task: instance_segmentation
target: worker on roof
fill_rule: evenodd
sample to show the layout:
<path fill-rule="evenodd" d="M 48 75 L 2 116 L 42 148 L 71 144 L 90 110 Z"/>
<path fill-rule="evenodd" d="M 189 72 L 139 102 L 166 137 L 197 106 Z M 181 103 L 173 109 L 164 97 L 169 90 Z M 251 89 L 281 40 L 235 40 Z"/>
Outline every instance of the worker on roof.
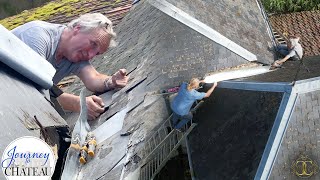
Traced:
<path fill-rule="evenodd" d="M 115 45 L 114 39 L 116 34 L 113 30 L 111 21 L 105 16 L 99 13 L 95 13 L 91 14 L 85 14 L 72 21 L 68 25 L 54 24 L 42 21 L 35 21 L 29 22 L 12 30 L 15 35 L 53 65 L 56 70 L 56 73 L 53 78 L 53 83 L 56 84 L 62 79 L 72 73 L 78 76 L 83 82 L 88 89 L 94 92 L 103 92 L 117 88 L 123 88 L 127 83 L 128 79 L 125 69 L 121 69 L 110 76 L 97 72 L 95 68 L 89 62 L 92 58 L 107 51 L 108 48 Z M 57 99 L 63 109 L 76 112 L 80 112 L 80 100 L 78 96 L 72 94 L 64 93 L 55 86 L 53 89 L 53 94 L 57 96 Z M 95 119 L 104 111 L 102 98 L 93 95 L 86 98 L 88 110 L 88 119 Z"/>
<path fill-rule="evenodd" d="M 204 98 L 209 97 L 217 85 L 216 81 L 212 86 L 206 93 L 202 92 L 199 92 L 195 89 L 198 89 L 200 83 L 204 83 L 204 80 L 200 81 L 200 80 L 196 78 L 192 78 L 189 83 L 189 84 L 185 83 L 185 82 L 181 85 L 177 95 L 173 100 L 171 104 L 171 108 L 173 112 L 172 120 L 172 124 L 175 129 L 182 130 L 181 128 L 193 118 L 193 116 L 190 110 L 193 104 L 196 100 L 200 100 Z"/>
<path fill-rule="evenodd" d="M 277 48 L 277 52 L 278 52 L 285 57 L 281 59 L 274 62 L 274 66 L 278 67 L 279 66 L 280 66 L 285 62 L 290 59 L 291 60 L 295 60 L 293 61 L 299 60 L 302 58 L 303 54 L 303 50 L 301 45 L 299 42 L 300 38 L 296 36 L 291 36 L 287 42 L 287 45 L 279 45 Z"/>

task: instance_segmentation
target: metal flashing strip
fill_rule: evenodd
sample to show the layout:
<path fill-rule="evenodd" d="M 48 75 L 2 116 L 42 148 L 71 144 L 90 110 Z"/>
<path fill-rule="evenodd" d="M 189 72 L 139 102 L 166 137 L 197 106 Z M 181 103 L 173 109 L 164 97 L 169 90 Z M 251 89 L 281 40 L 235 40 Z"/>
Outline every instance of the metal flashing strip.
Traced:
<path fill-rule="evenodd" d="M 205 24 L 186 13 L 180 9 L 176 7 L 170 3 L 164 0 L 148 0 L 149 3 L 156 8 L 175 19 L 184 24 L 203 35 L 217 43 L 223 46 L 242 57 L 247 60 L 250 61 L 255 61 L 257 60 L 257 56 L 252 53 L 241 46 L 237 44 L 221 34 Z"/>
<path fill-rule="evenodd" d="M 263 6 L 261 1 L 260 0 L 256 0 L 257 5 L 260 10 L 263 17 L 265 23 L 267 27 L 267 31 L 273 46 L 276 47 L 277 44 L 276 43 L 275 37 L 273 33 L 272 27 L 268 19 L 268 15 L 267 15 L 265 10 Z"/>
<path fill-rule="evenodd" d="M 1 46 L 0 51 L 0 62 L 2 62 L 16 71 L 39 85 L 44 88 L 47 89 L 51 88 L 53 84 L 53 78 L 56 72 L 55 68 L 51 64 L 22 41 L 11 32 L 0 24 L 0 34 L 1 32 L 0 41 Z M 28 61 L 25 60 L 26 57 L 28 57 Z"/>
<path fill-rule="evenodd" d="M 246 77 L 257 75 L 265 73 L 270 72 L 270 67 L 268 66 L 259 66 L 257 67 L 244 68 L 233 70 L 229 70 L 220 72 L 216 72 L 212 74 L 205 77 L 204 81 L 207 83 L 211 83 L 215 82 L 241 78 Z"/>
<path fill-rule="evenodd" d="M 294 87 L 295 90 L 300 93 L 305 93 L 317 90 L 320 90 L 320 77 L 314 77 L 316 78 L 312 78 L 304 80 L 296 81 Z"/>
<path fill-rule="evenodd" d="M 107 121 L 105 122 L 94 130 L 93 133 L 95 134 L 97 143 L 98 144 L 102 143 L 105 140 L 112 136 L 116 133 L 122 129 L 124 120 L 127 113 L 127 108 L 125 108 L 113 116 Z"/>
<path fill-rule="evenodd" d="M 290 93 L 292 88 L 292 85 L 288 83 L 284 83 L 278 82 L 274 83 L 258 82 L 253 82 L 235 81 L 222 81 L 218 83 L 218 88 L 236 89 L 241 90 L 259 91 L 274 92 L 285 92 Z"/>
<path fill-rule="evenodd" d="M 294 106 L 296 102 L 297 97 L 297 93 L 293 92 L 289 93 L 284 93 L 284 95 L 279 108 L 277 115 L 270 134 L 265 148 L 260 162 L 254 179 L 257 180 L 267 180 L 269 177 L 278 152 L 284 135 L 286 131 L 293 109 Z"/>

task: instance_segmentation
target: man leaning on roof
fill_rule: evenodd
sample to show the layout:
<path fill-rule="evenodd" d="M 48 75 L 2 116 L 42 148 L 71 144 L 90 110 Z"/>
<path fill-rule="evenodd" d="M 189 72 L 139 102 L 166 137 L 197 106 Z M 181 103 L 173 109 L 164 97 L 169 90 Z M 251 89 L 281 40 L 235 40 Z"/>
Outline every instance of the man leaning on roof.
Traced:
<path fill-rule="evenodd" d="M 104 53 L 109 47 L 115 45 L 114 39 L 116 35 L 112 28 L 112 22 L 106 17 L 100 13 L 84 14 L 66 25 L 48 23 L 43 21 L 34 21 L 27 23 L 12 30 L 15 35 L 53 65 L 56 70 L 56 72 L 53 78 L 53 83 L 56 84 L 62 79 L 72 73 L 78 76 L 89 90 L 96 92 L 105 92 L 105 91 L 123 87 L 127 84 L 128 79 L 125 69 L 121 69 L 111 76 L 105 75 L 98 72 L 96 70 L 89 62 L 94 56 Z M 65 93 L 58 89 L 56 92 L 58 101 L 64 110 L 68 110 L 76 112 L 80 112 L 80 101 L 79 97 L 71 94 Z M 92 120 L 96 118 L 104 111 L 102 99 L 94 95 L 86 98 L 86 102 L 88 107 L 88 118 Z"/>
<path fill-rule="evenodd" d="M 196 100 L 200 100 L 204 98 L 209 97 L 217 85 L 216 81 L 212 86 L 206 93 L 202 92 L 199 92 L 195 89 L 198 89 L 200 83 L 204 83 L 204 81 L 200 81 L 200 80 L 196 78 L 192 78 L 189 83 L 189 84 L 185 83 L 185 82 L 181 85 L 177 95 L 173 100 L 171 104 L 171 109 L 173 110 L 172 123 L 174 128 L 179 130 L 194 117 L 190 111 L 190 110 L 193 104 Z"/>
<path fill-rule="evenodd" d="M 303 56 L 303 49 L 300 43 L 299 42 L 300 38 L 297 36 L 291 36 L 290 36 L 288 41 L 287 39 L 287 45 L 281 45 L 281 44 L 275 49 L 283 56 L 284 56 L 283 58 L 278 60 L 274 62 L 274 66 L 277 67 L 281 66 L 282 64 L 288 60 L 294 60 L 292 61 L 301 60 Z"/>

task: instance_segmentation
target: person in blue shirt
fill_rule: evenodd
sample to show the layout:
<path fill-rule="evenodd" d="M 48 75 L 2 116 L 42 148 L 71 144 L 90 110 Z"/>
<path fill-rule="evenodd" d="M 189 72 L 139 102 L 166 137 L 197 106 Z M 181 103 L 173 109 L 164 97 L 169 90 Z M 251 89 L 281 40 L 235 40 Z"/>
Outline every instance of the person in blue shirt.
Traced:
<path fill-rule="evenodd" d="M 196 78 L 192 78 L 189 83 L 189 84 L 185 83 L 185 82 L 181 85 L 177 95 L 173 100 L 171 104 L 171 108 L 173 112 L 172 120 L 172 124 L 175 129 L 180 129 L 194 117 L 190 111 L 190 110 L 193 104 L 196 100 L 200 100 L 204 98 L 209 97 L 217 85 L 216 81 L 212 86 L 206 93 L 204 92 L 197 92 L 199 91 L 195 90 L 199 88 L 199 84 L 203 82 Z"/>

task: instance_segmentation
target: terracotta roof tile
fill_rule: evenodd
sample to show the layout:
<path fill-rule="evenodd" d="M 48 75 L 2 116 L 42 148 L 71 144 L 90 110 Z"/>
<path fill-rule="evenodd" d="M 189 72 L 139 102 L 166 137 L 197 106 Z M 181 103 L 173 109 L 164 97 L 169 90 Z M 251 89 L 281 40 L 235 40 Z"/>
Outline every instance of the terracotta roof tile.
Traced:
<path fill-rule="evenodd" d="M 29 10 L 24 11 L 17 15 L 0 20 L 0 24 L 4 25 L 7 29 L 12 29 L 27 22 L 34 20 L 42 20 L 54 23 L 65 23 L 69 22 L 77 17 L 82 14 L 99 12 L 105 15 L 112 20 L 113 24 L 117 25 L 119 22 L 125 15 L 131 7 L 132 0 L 57 0 L 50 2 L 43 6 Z"/>
<path fill-rule="evenodd" d="M 320 38 L 320 11 L 302 11 L 304 12 L 291 13 L 289 14 L 273 15 L 269 18 L 273 28 L 275 30 L 280 34 L 296 35 L 300 36 L 300 41 L 304 50 L 304 56 L 311 56 L 320 55 L 320 42 L 319 44 Z"/>

